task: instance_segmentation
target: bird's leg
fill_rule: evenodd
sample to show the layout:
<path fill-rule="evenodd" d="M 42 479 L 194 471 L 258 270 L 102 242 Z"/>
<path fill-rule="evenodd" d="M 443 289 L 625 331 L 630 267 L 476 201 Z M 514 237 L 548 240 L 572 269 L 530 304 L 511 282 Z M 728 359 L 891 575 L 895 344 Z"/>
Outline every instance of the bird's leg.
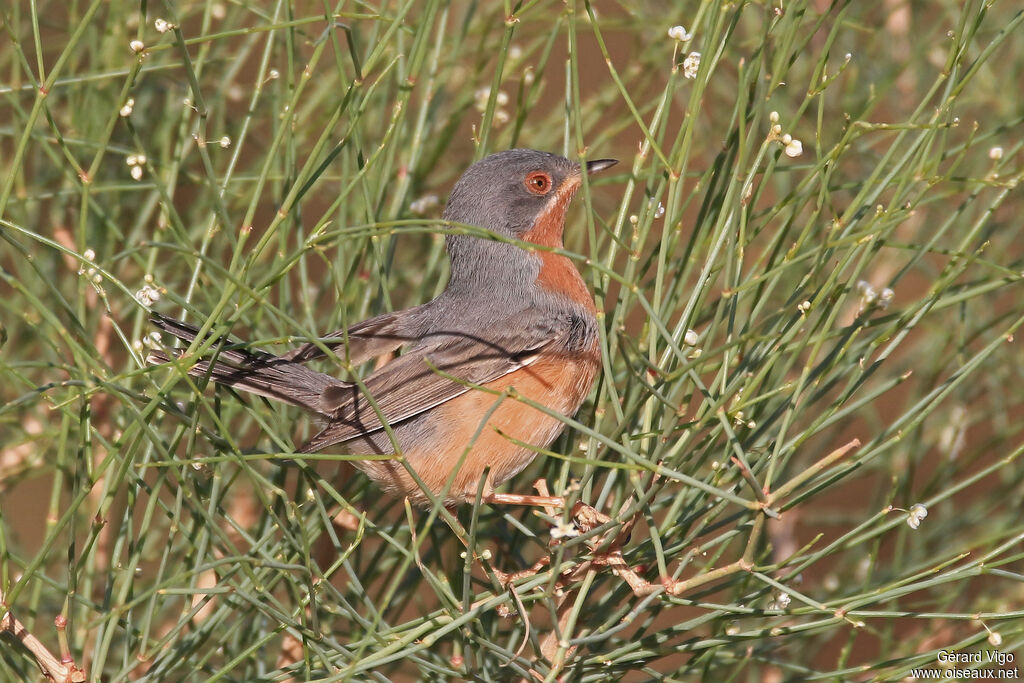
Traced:
<path fill-rule="evenodd" d="M 519 505 L 545 508 L 545 512 L 552 516 L 557 516 L 557 511 L 566 508 L 566 502 L 564 497 L 550 495 L 545 480 L 539 479 L 533 484 L 539 495 L 504 493 L 495 493 L 492 489 L 481 497 L 483 502 L 494 505 Z"/>
<path fill-rule="evenodd" d="M 482 501 L 489 504 L 500 504 L 523 505 L 544 508 L 546 513 L 553 517 L 557 515 L 558 511 L 565 508 L 566 504 L 565 498 L 551 495 L 544 480 L 539 478 L 534 485 L 540 495 L 506 494 L 490 492 L 482 496 Z M 550 557 L 543 557 L 530 567 L 526 569 L 514 572 L 505 572 L 492 568 L 501 585 L 514 591 L 514 582 L 533 576 L 550 564 Z M 498 609 L 500 616 L 510 616 L 511 613 L 505 605 Z"/>
<path fill-rule="evenodd" d="M 518 505 L 549 508 L 556 508 L 560 509 L 565 507 L 565 501 L 563 497 L 504 493 L 491 493 L 483 496 L 482 501 L 489 504 Z"/>
<path fill-rule="evenodd" d="M 564 497 L 550 495 L 545 479 L 538 479 L 533 484 L 539 495 L 500 493 L 491 492 L 484 495 L 482 501 L 489 504 L 499 504 L 522 505 L 545 508 L 545 512 L 552 517 L 558 516 L 559 512 L 567 507 L 567 503 Z M 578 501 L 572 506 L 571 513 L 572 522 L 583 532 L 589 531 L 600 525 L 610 521 L 610 517 L 590 506 Z"/>
<path fill-rule="evenodd" d="M 557 585 L 571 583 L 574 577 L 583 573 L 592 566 L 606 566 L 627 583 L 637 596 L 646 595 L 661 587 L 647 581 L 636 571 L 628 565 L 622 553 L 622 548 L 627 542 L 638 517 L 638 512 L 623 523 L 610 538 L 606 533 L 586 543 L 594 557 L 580 566 L 570 570 L 556 581 Z M 551 496 L 545 480 L 539 479 L 533 484 L 540 495 L 502 494 L 492 492 L 483 496 L 482 501 L 492 504 L 526 505 L 545 508 L 545 512 L 553 517 L 566 508 L 565 497 Z M 591 506 L 578 501 L 572 506 L 571 515 L 572 523 L 581 533 L 585 533 L 611 521 L 611 517 Z M 508 573 L 493 570 L 502 585 L 509 586 L 519 580 L 536 574 L 549 564 L 549 558 L 543 558 L 530 568 L 516 572 Z M 627 508 L 625 503 L 620 513 Z"/>

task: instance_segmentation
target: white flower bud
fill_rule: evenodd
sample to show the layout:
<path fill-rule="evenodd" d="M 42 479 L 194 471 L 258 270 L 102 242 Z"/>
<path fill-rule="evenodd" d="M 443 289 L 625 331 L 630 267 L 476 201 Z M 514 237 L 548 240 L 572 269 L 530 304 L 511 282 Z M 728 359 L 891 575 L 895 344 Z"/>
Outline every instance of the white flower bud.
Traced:
<path fill-rule="evenodd" d="M 677 25 L 668 29 L 668 36 L 678 42 L 689 42 L 692 38 L 692 34 L 688 32 L 682 25 Z"/>
<path fill-rule="evenodd" d="M 912 506 L 908 512 L 906 523 L 913 529 L 918 529 L 923 521 L 928 515 L 928 509 L 922 504 L 919 503 Z"/>
<path fill-rule="evenodd" d="M 701 53 L 697 52 L 690 52 L 683 62 L 683 72 L 686 79 L 695 79 L 699 69 L 701 57 Z"/>

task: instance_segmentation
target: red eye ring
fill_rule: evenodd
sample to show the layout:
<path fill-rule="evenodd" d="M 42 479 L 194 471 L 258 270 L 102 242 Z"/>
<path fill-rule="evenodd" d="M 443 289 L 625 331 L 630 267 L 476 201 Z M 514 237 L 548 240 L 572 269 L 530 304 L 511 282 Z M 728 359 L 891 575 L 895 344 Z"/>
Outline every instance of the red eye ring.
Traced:
<path fill-rule="evenodd" d="M 535 195 L 542 196 L 548 194 L 552 188 L 552 181 L 551 177 L 548 173 L 541 171 L 534 171 L 527 174 L 524 180 L 524 184 L 528 191 Z"/>

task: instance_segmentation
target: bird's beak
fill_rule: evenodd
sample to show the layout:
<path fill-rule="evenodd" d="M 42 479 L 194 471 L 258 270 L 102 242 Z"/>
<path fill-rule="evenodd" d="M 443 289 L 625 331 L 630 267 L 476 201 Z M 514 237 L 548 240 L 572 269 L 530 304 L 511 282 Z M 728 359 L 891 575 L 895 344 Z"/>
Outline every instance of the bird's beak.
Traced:
<path fill-rule="evenodd" d="M 562 187 L 574 194 L 582 182 L 583 170 L 585 165 L 587 175 L 605 170 L 617 164 L 619 160 L 613 159 L 599 159 L 586 162 L 584 165 L 576 164 L 574 169 L 568 174 L 563 183 Z M 560 187 L 559 191 L 561 194 L 562 190 Z"/>
<path fill-rule="evenodd" d="M 615 159 L 599 159 L 586 162 L 587 173 L 590 174 L 596 173 L 607 169 L 617 164 L 619 160 Z"/>

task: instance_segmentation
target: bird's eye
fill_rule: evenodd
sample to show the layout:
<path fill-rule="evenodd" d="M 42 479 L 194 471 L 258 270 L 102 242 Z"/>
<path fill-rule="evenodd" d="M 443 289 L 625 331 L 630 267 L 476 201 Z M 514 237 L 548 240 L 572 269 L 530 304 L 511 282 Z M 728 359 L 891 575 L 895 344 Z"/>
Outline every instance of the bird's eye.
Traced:
<path fill-rule="evenodd" d="M 525 177 L 524 182 L 525 187 L 533 194 L 542 196 L 547 194 L 552 189 L 552 181 L 550 175 L 542 171 L 535 171 L 530 173 Z"/>

